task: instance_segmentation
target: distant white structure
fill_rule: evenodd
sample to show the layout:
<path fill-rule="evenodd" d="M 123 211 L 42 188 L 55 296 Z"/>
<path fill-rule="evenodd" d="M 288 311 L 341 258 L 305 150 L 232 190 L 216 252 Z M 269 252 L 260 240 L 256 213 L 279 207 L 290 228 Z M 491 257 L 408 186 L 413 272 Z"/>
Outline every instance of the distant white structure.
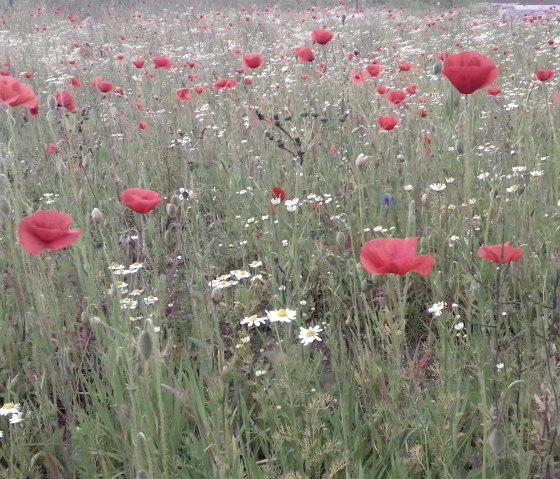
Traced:
<path fill-rule="evenodd" d="M 551 1 L 550 0 L 537 4 L 513 3 L 494 3 L 490 4 L 497 10 L 500 19 L 507 19 L 521 17 L 527 15 L 560 14 L 560 0 L 555 0 Z"/>

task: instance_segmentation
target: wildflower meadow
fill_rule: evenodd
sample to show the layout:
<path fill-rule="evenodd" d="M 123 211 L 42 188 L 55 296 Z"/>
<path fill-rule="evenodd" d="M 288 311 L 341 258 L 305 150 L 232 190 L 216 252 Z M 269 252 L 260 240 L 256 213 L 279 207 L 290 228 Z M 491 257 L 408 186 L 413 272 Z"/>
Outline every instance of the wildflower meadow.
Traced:
<path fill-rule="evenodd" d="M 167 2 L 12 1 L 0 9 L 0 478 L 206 479 L 557 478 L 560 473 L 560 85 L 560 13 L 554 9 L 501 16 L 491 4 L 412 3 L 401 6 L 354 2 Z"/>

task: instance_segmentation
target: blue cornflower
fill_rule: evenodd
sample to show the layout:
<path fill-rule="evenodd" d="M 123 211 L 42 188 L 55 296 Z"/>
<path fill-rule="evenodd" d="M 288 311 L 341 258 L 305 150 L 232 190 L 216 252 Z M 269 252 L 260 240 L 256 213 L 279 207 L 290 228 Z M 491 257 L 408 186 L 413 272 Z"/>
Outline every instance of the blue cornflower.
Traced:
<path fill-rule="evenodd" d="M 395 198 L 391 195 L 387 193 L 384 193 L 382 199 L 384 206 L 388 208 L 389 205 L 395 202 Z"/>

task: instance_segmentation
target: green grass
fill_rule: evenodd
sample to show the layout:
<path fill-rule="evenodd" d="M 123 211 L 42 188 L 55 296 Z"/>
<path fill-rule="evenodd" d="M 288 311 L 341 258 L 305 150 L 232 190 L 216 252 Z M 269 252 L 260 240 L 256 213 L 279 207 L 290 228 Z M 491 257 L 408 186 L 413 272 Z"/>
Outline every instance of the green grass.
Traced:
<path fill-rule="evenodd" d="M 41 113 L 32 119 L 25 108 L 0 104 L 0 268 L 4 288 L 0 298 L 0 401 L 21 404 L 24 421 L 9 425 L 9 415 L 0 418 L 0 476 L 13 478 L 211 478 L 224 479 L 521 478 L 552 478 L 560 455 L 556 437 L 558 382 L 556 350 L 559 338 L 558 181 L 560 106 L 554 102 L 558 78 L 542 84 L 531 81 L 536 69 L 558 69 L 558 50 L 546 40 L 560 40 L 559 26 L 554 18 L 503 25 L 481 8 L 442 13 L 441 22 L 427 27 L 440 13 L 374 10 L 359 15 L 334 3 L 330 9 L 257 11 L 247 21 L 239 6 L 197 18 L 194 10 L 146 10 L 140 19 L 126 6 L 103 10 L 80 6 L 30 17 L 27 9 L 5 11 L 3 67 L 38 93 Z M 433 254 L 437 263 L 430 276 L 369 275 L 360 264 L 360 245 L 376 237 L 418 237 L 418 254 Z M 457 52 L 456 43 L 491 57 L 499 66 L 502 94 L 493 98 L 481 90 L 464 99 L 442 75 L 433 75 L 438 52 Z M 20 219 L 42 208 L 70 213 L 83 235 L 67 249 L 29 256 L 16 241 Z M 165 200 L 144 216 L 130 211 L 118 199 L 127 186 L 155 189 Z M 500 266 L 477 257 L 478 247 L 506 241 L 523 249 L 522 261 Z M 298 63 L 292 48 L 311 45 L 310 30 L 324 25 L 336 35 L 327 47 L 312 46 L 317 58 L 313 64 Z M 240 320 L 284 307 L 298 311 L 291 324 L 276 322 L 248 329 Z M 393 107 L 375 89 L 381 84 L 394 88 L 418 85 L 404 107 Z M 384 68 L 380 76 L 356 87 L 349 79 L 352 70 L 361 70 L 375 57 Z M 232 270 L 247 270 L 251 277 L 221 291 L 209 286 L 213 279 Z M 261 70 L 236 74 L 242 59 L 232 52 L 261 53 L 267 62 Z M 70 89 L 80 110 L 72 113 L 53 107 L 55 91 Z M 102 94 L 89 84 L 98 74 L 124 88 L 124 95 Z M 296 212 L 270 202 L 273 185 L 300 201 Z M 169 56 L 178 67 L 170 72 L 154 69 L 148 51 Z M 298 340 L 299 328 L 319 325 L 321 341 L 305 346 Z M 381 132 L 376 118 L 391 113 L 399 117 L 397 129 Z M 116 276 L 110 265 L 143 263 L 136 272 Z M 213 91 L 217 78 L 237 78 L 234 90 Z M 120 300 L 141 289 L 135 310 L 122 309 Z M 191 86 L 191 98 L 183 103 L 174 98 L 177 87 Z M 447 305 L 438 317 L 427 310 L 443 300 Z M 397 71 L 401 59 L 414 64 L 410 73 Z M 130 65 L 137 56 L 147 59 L 142 71 Z M 360 152 L 369 157 L 364 167 L 354 165 Z M 68 84 L 73 74 L 82 82 L 78 91 Z M 428 187 L 435 182 L 448 186 L 439 194 Z M 95 207 L 103 214 L 98 224 L 90 218 Z M 210 86 L 198 96 L 191 83 Z M 328 65 L 323 79 L 317 71 L 322 61 Z M 56 154 L 44 152 L 49 143 L 56 143 Z M 385 207 L 385 192 L 396 200 Z"/>

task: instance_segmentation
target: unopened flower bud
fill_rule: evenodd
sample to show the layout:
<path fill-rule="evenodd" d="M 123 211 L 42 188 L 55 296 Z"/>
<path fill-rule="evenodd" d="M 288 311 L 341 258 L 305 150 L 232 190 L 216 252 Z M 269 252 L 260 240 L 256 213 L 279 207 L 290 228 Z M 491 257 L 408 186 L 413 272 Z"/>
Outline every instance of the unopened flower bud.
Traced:
<path fill-rule="evenodd" d="M 177 214 L 177 209 L 176 205 L 172 203 L 168 203 L 166 206 L 166 213 L 169 218 L 175 218 Z"/>
<path fill-rule="evenodd" d="M 57 103 L 56 99 L 54 95 L 50 94 L 47 99 L 47 105 L 49 110 L 55 110 L 57 107 Z"/>
<path fill-rule="evenodd" d="M 103 215 L 100 209 L 96 207 L 92 210 L 91 214 L 91 218 L 93 222 L 96 226 L 102 224 L 103 222 Z"/>
<path fill-rule="evenodd" d="M 11 206 L 9 201 L 6 197 L 2 196 L 0 196 L 0 219 L 9 217 L 9 216 L 11 212 Z"/>
<path fill-rule="evenodd" d="M 224 294 L 223 293 L 222 289 L 218 288 L 214 288 L 211 293 L 211 298 L 214 304 L 216 305 L 220 303 L 223 299 Z"/>
<path fill-rule="evenodd" d="M 355 163 L 356 167 L 360 169 L 365 167 L 367 164 L 368 160 L 368 156 L 367 156 L 362 153 L 360 153 L 355 161 Z"/>

